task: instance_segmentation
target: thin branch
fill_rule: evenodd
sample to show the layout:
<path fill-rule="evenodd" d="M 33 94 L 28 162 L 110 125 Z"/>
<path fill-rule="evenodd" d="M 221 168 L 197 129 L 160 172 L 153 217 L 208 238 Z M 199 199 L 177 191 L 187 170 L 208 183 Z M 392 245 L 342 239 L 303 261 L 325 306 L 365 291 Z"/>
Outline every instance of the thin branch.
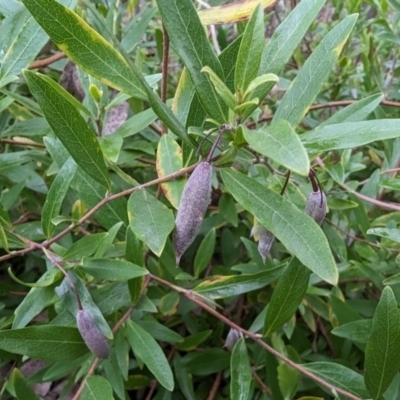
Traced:
<path fill-rule="evenodd" d="M 213 384 L 208 395 L 207 400 L 214 400 L 217 394 L 219 386 L 220 386 L 222 375 L 222 371 L 219 371 L 217 374 Z"/>
<path fill-rule="evenodd" d="M 13 145 L 31 147 L 45 148 L 45 145 L 41 143 L 32 142 L 28 141 L 22 141 L 9 139 L 5 139 L 1 138 L 0 141 L 3 143 L 5 143 Z"/>
<path fill-rule="evenodd" d="M 311 111 L 326 108 L 337 107 L 341 107 L 350 105 L 356 102 L 356 100 L 343 100 L 341 101 L 337 101 L 329 102 L 325 104 L 320 104 L 312 105 L 309 109 L 308 111 Z M 258 123 L 264 122 L 267 121 L 272 120 L 274 116 L 272 115 L 266 115 L 261 117 L 258 121 L 254 121 L 250 122 L 246 125 L 249 128 L 253 127 Z M 387 100 L 383 100 L 379 103 L 382 105 L 398 108 L 400 108 L 400 102 L 389 101 Z"/>
<path fill-rule="evenodd" d="M 258 383 L 264 392 L 267 393 L 271 398 L 273 395 L 273 394 L 270 388 L 267 386 L 265 384 L 253 368 L 252 370 L 252 374 L 254 378 Z"/>
<path fill-rule="evenodd" d="M 30 64 L 29 69 L 33 69 L 42 68 L 47 66 L 61 59 L 66 57 L 66 56 L 63 52 L 59 52 L 49 57 L 44 59 L 36 60 Z"/>
<path fill-rule="evenodd" d="M 388 173 L 397 172 L 395 173 L 400 172 L 400 168 L 392 168 L 380 172 L 379 175 L 390 174 Z M 371 179 L 369 178 L 364 180 L 360 182 L 359 181 L 359 185 L 364 185 Z"/>
<path fill-rule="evenodd" d="M 198 297 L 193 294 L 193 292 L 180 290 L 179 293 L 218 319 L 225 324 L 239 331 L 244 335 L 248 337 L 270 353 L 301 373 L 311 379 L 335 393 L 341 394 L 346 397 L 352 400 L 362 400 L 362 399 L 344 390 L 334 386 L 319 377 L 306 369 L 301 365 L 298 364 L 286 357 L 270 346 L 255 334 L 244 329 L 209 306 L 201 301 Z M 176 291 L 176 286 L 171 283 L 160 278 L 154 275 L 150 275 L 152 279 L 163 285 L 167 286 Z"/>
<path fill-rule="evenodd" d="M 342 188 L 346 190 L 347 192 L 352 193 L 357 197 L 369 203 L 383 208 L 384 209 L 399 211 L 400 211 L 400 206 L 397 205 L 393 203 L 384 202 L 380 200 L 374 199 L 357 192 L 356 191 L 345 184 L 339 184 Z M 323 161 L 318 157 L 317 156 L 316 160 L 319 165 L 323 168 L 325 169 L 325 165 Z"/>
<path fill-rule="evenodd" d="M 197 163 L 165 176 L 143 184 L 112 195 L 109 195 L 102 200 L 75 223 L 71 225 L 52 238 L 43 242 L 44 243 L 31 245 L 27 248 L 20 250 L 11 252 L 1 257 L 0 258 L 0 262 L 4 261 L 11 258 L 24 255 L 34 250 L 44 248 L 49 248 L 53 244 L 73 230 L 77 227 L 81 225 L 106 204 L 117 199 L 131 194 L 137 190 L 142 189 L 180 177 L 193 170 L 198 164 Z"/>

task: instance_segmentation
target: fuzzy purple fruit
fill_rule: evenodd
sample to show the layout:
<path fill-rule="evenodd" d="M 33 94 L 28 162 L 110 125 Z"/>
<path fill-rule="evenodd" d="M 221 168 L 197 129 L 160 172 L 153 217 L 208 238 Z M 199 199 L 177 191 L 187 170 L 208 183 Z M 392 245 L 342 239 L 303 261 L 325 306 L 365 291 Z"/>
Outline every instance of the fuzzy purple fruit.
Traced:
<path fill-rule="evenodd" d="M 325 195 L 322 191 L 318 190 L 319 191 L 314 191 L 309 195 L 306 206 L 306 213 L 312 217 L 319 225 L 321 225 L 326 215 L 327 209 L 327 200 Z"/>
<path fill-rule="evenodd" d="M 173 239 L 173 243 L 176 260 L 176 265 L 179 265 L 180 259 L 182 255 L 194 240 L 199 232 L 205 214 L 211 198 L 212 178 L 212 167 L 210 163 L 206 161 L 200 163 L 194 170 L 187 182 L 182 194 L 181 200 L 177 214 L 175 224 L 176 225 Z"/>

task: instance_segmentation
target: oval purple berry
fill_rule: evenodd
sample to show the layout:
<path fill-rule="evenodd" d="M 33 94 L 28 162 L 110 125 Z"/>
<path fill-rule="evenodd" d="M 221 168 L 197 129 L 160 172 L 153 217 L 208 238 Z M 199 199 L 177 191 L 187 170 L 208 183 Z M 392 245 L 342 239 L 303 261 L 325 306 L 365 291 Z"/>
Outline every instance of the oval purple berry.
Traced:
<path fill-rule="evenodd" d="M 83 310 L 79 310 L 76 316 L 77 323 L 78 329 L 85 343 L 92 353 L 98 357 L 105 359 L 109 357 L 109 347 L 107 342 L 105 338 L 96 325 L 95 325 L 93 320 L 87 311 Z"/>
<path fill-rule="evenodd" d="M 312 217 L 319 225 L 321 225 L 326 215 L 327 209 L 327 200 L 325 195 L 322 191 L 318 190 L 311 193 L 308 198 L 306 206 L 306 213 Z"/>
<path fill-rule="evenodd" d="M 181 200 L 177 214 L 175 224 L 176 225 L 173 239 L 173 243 L 176 260 L 178 266 L 182 255 L 194 240 L 199 232 L 205 214 L 211 198 L 212 178 L 212 167 L 210 163 L 206 161 L 200 163 L 194 170 L 187 182 L 182 194 Z"/>

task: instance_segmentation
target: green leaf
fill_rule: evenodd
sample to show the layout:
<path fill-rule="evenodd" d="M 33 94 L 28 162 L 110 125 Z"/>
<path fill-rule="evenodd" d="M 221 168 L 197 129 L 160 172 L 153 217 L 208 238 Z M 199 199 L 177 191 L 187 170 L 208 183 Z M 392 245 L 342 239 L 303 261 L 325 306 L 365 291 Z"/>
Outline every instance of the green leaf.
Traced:
<path fill-rule="evenodd" d="M 337 60 L 344 45 L 357 19 L 357 15 L 350 15 L 341 22 L 327 34 L 304 64 L 282 99 L 275 113 L 273 120 L 285 119 L 294 127 L 299 124 L 319 92 Z"/>
<path fill-rule="evenodd" d="M 325 0 L 301 0 L 297 5 L 285 19 L 277 28 L 272 36 L 265 46 L 263 52 L 258 73 L 259 76 L 268 73 L 280 75 L 295 50 L 301 42 L 309 27 L 314 20 L 325 3 Z M 275 82 L 271 81 L 268 85 L 259 86 L 252 94 L 252 98 L 257 97 L 261 102 L 274 86 Z M 247 118 L 256 108 L 256 106 L 248 109 L 242 118 Z"/>
<path fill-rule="evenodd" d="M 194 264 L 194 271 L 195 277 L 198 277 L 201 272 L 207 267 L 214 253 L 216 241 L 216 231 L 213 227 L 204 238 L 201 243 L 196 253 Z"/>
<path fill-rule="evenodd" d="M 369 114 L 371 114 L 381 102 L 384 96 L 384 95 L 379 93 L 367 97 L 356 102 L 350 105 L 345 107 L 341 110 L 335 113 L 330 117 L 322 122 L 318 127 L 319 129 L 325 126 L 337 124 L 347 122 L 356 122 L 361 121 L 367 118 Z"/>
<path fill-rule="evenodd" d="M 168 135 L 163 135 L 158 142 L 156 165 L 158 178 L 160 178 L 172 173 L 179 171 L 183 167 L 182 150 L 178 143 Z M 181 196 L 186 182 L 185 178 L 181 178 L 162 183 L 161 186 L 163 192 L 175 209 L 178 209 Z"/>
<path fill-rule="evenodd" d="M 174 381 L 172 372 L 169 364 L 162 350 L 158 344 L 153 338 L 153 337 L 137 324 L 130 319 L 127 324 L 127 333 L 129 342 L 134 352 L 144 363 L 154 375 L 158 382 L 168 390 L 172 391 L 174 387 Z"/>
<path fill-rule="evenodd" d="M 257 131 L 252 131 L 243 127 L 243 131 L 245 139 L 252 147 L 256 151 L 272 159 L 287 168 L 301 175 L 308 176 L 310 165 L 309 159 L 307 153 L 295 131 L 287 121 L 281 120 L 277 120 L 270 125 Z"/>
<path fill-rule="evenodd" d="M 104 158 L 98 141 L 94 133 L 90 128 L 77 109 L 58 91 L 54 89 L 53 85 L 48 83 L 47 79 L 40 74 L 36 74 L 25 69 L 24 75 L 30 89 L 34 95 L 42 109 L 46 118 L 56 135 L 61 141 L 77 164 L 90 176 L 108 189 L 110 189 L 110 183 L 107 169 L 105 165 Z"/>
<path fill-rule="evenodd" d="M 282 272 L 282 266 L 278 267 L 250 275 L 215 276 L 202 282 L 193 289 L 194 291 L 211 299 L 224 298 L 234 296 L 264 287 L 271 282 L 277 279 Z"/>
<path fill-rule="evenodd" d="M 103 239 L 108 233 L 103 232 L 92 234 L 83 237 L 71 245 L 68 249 L 63 255 L 63 260 L 78 260 L 86 256 L 88 257 L 95 253 L 97 249 L 101 243 Z"/>
<path fill-rule="evenodd" d="M 372 228 L 367 231 L 367 234 L 372 235 L 374 235 L 382 237 L 386 239 L 392 240 L 392 241 L 400 243 L 400 231 L 399 229 L 391 228 Z"/>
<path fill-rule="evenodd" d="M 48 40 L 48 36 L 37 23 L 34 18 L 30 15 L 26 9 L 21 9 L 10 17 L 3 20 L 0 30 L 0 35 L 3 39 L 2 48 L 2 52 L 0 68 L 0 87 L 6 85 L 8 78 L 20 74 L 22 69 L 28 67 Z"/>
<path fill-rule="evenodd" d="M 73 178 L 77 169 L 77 165 L 74 160 L 70 157 L 60 170 L 53 182 L 50 188 L 43 206 L 42 215 L 42 229 L 47 239 L 51 238 L 55 226 L 51 220 L 59 215 L 63 201 L 67 193 Z"/>
<path fill-rule="evenodd" d="M 331 150 L 351 148 L 359 147 L 372 142 L 395 138 L 400 136 L 398 127 L 400 123 L 400 119 L 384 119 L 382 120 L 373 120 L 357 122 L 349 122 L 325 126 L 320 129 L 313 130 L 301 136 L 304 145 L 310 154 Z"/>
<path fill-rule="evenodd" d="M 146 275 L 149 272 L 143 268 L 132 263 L 127 261 L 107 259 L 85 259 L 82 265 L 82 267 L 86 272 L 94 277 L 98 280 L 106 279 L 107 280 L 123 281 L 142 276 Z"/>
<path fill-rule="evenodd" d="M 42 275 L 37 282 L 40 286 L 42 283 L 46 283 L 45 287 L 33 287 L 14 311 L 15 317 L 13 323 L 13 329 L 23 328 L 46 307 L 52 303 L 55 296 L 53 285 L 47 285 L 49 283 L 53 280 L 55 282 L 59 280 L 62 275 L 60 275 L 60 271 L 56 268 L 51 268 Z"/>
<path fill-rule="evenodd" d="M 265 319 L 264 330 L 264 335 L 268 335 L 280 327 L 290 319 L 296 311 L 302 300 L 308 288 L 310 274 L 310 270 L 301 264 L 297 258 L 294 258 L 280 278 L 273 292 L 270 302 L 269 302 Z"/>
<path fill-rule="evenodd" d="M 112 388 L 110 384 L 106 379 L 101 376 L 91 376 L 87 378 L 81 395 L 79 396 L 80 400 L 114 400 Z"/>
<path fill-rule="evenodd" d="M 314 363 L 303 364 L 302 367 L 316 375 L 332 385 L 347 391 L 364 399 L 369 399 L 370 395 L 365 386 L 362 375 L 340 364 L 336 364 L 331 362 L 312 362 Z M 320 386 L 331 395 L 332 393 L 328 388 Z"/>
<path fill-rule="evenodd" d="M 218 95 L 208 75 L 201 72 L 203 67 L 208 66 L 215 72 L 218 77 L 223 78 L 222 68 L 218 59 L 210 46 L 208 39 L 191 0 L 181 0 L 178 2 L 173 2 L 166 0 L 157 0 L 158 7 L 169 36 L 175 50 L 188 70 L 200 101 L 204 109 L 210 117 L 216 120 L 220 123 L 226 122 L 227 116 L 227 108 Z"/>
<path fill-rule="evenodd" d="M 0 200 L 0 225 L 4 227 L 11 228 L 12 226 L 8 212 L 3 203 Z"/>
<path fill-rule="evenodd" d="M 145 264 L 144 257 L 143 243 L 137 238 L 129 227 L 126 233 L 126 244 L 125 257 L 126 261 L 128 261 L 141 267 L 144 267 Z M 139 277 L 128 280 L 128 284 L 131 301 L 132 304 L 136 304 L 140 297 L 142 288 L 144 281 L 144 277 Z"/>
<path fill-rule="evenodd" d="M 230 395 L 232 400 L 245 400 L 249 399 L 250 393 L 250 388 L 252 379 L 252 375 L 250 366 L 250 362 L 244 338 L 242 336 L 236 343 L 232 351 L 230 364 L 231 378 L 230 391 Z"/>
<path fill-rule="evenodd" d="M 237 103 L 235 97 L 222 80 L 216 75 L 212 69 L 207 66 L 202 68 L 201 72 L 207 73 L 210 79 L 214 86 L 216 91 L 221 98 L 228 107 L 233 110 L 235 107 Z"/>
<path fill-rule="evenodd" d="M 121 125 L 115 131 L 111 136 L 118 135 L 123 138 L 129 137 L 141 131 L 149 125 L 154 122 L 157 116 L 152 108 L 146 110 L 134 115 L 128 119 Z"/>
<path fill-rule="evenodd" d="M 250 84 L 256 76 L 260 65 L 264 42 L 264 29 L 263 10 L 260 4 L 255 8 L 251 17 L 246 26 L 241 42 L 237 59 L 235 73 L 235 89 L 238 94 L 240 100 Z"/>
<path fill-rule="evenodd" d="M 21 280 L 14 275 L 11 268 L 12 267 L 8 268 L 8 272 L 11 278 L 22 285 L 33 288 L 36 287 L 46 287 L 51 285 L 56 281 L 60 279 L 62 275 L 61 271 L 56 268 L 51 269 L 47 271 L 46 272 L 37 283 L 28 283 Z"/>
<path fill-rule="evenodd" d="M 185 337 L 183 341 L 177 345 L 177 349 L 180 350 L 187 351 L 191 351 L 197 348 L 197 347 L 208 339 L 212 333 L 212 330 L 207 330 L 205 331 L 199 332 L 186 337 Z"/>
<path fill-rule="evenodd" d="M 22 373 L 15 367 L 12 372 L 12 384 L 16 394 L 18 400 L 38 400 L 42 398 L 35 393 L 35 391 L 31 387 Z"/>
<path fill-rule="evenodd" d="M 181 335 L 180 335 L 171 329 L 167 328 L 165 325 L 155 321 L 147 320 L 140 320 L 135 322 L 139 325 L 149 333 L 154 339 L 162 341 L 173 344 L 180 343 L 184 340 Z"/>
<path fill-rule="evenodd" d="M 350 322 L 339 326 L 333 329 L 331 333 L 335 335 L 352 341 L 358 343 L 366 344 L 371 334 L 372 328 L 372 319 L 364 319 Z"/>
<path fill-rule="evenodd" d="M 322 279 L 334 285 L 338 283 L 338 272 L 326 238 L 321 229 L 308 215 L 298 209 L 290 202 L 278 194 L 266 188 L 255 180 L 233 170 L 224 169 L 221 173 L 225 185 L 238 202 L 256 218 L 263 226 L 274 234 L 290 252 Z"/>
<path fill-rule="evenodd" d="M 8 330 L 0 332 L 0 349 L 10 352 L 47 361 L 64 361 L 76 359 L 87 352 L 87 348 L 81 336 L 76 328 L 46 325 L 48 326 L 36 326 L 19 329 Z"/>
<path fill-rule="evenodd" d="M 128 203 L 128 214 L 130 222 L 130 226 L 134 234 L 141 240 L 146 243 L 153 252 L 158 256 L 162 253 L 168 236 L 174 227 L 174 219 L 172 211 L 144 189 L 138 189 L 130 197 Z"/>
<path fill-rule="evenodd" d="M 224 350 L 217 348 L 209 348 L 201 352 L 193 352 L 187 355 L 183 359 L 183 361 L 188 373 L 196 375 L 210 375 L 219 371 L 229 368 L 230 360 L 230 354 Z"/>
<path fill-rule="evenodd" d="M 145 99 L 147 97 L 142 85 L 123 57 L 115 50 L 113 46 L 94 30 L 81 18 L 74 12 L 53 0 L 23 0 L 23 3 L 42 27 L 56 44 L 69 58 L 86 72 L 100 80 L 107 85 L 112 87 L 120 91 L 124 91 L 134 97 Z"/>
<path fill-rule="evenodd" d="M 278 76 L 274 74 L 270 73 L 266 74 L 264 74 L 255 78 L 255 79 L 251 81 L 246 90 L 244 94 L 243 99 L 244 102 L 254 98 L 257 98 L 256 94 L 256 90 L 260 88 L 267 87 L 271 87 L 271 82 L 274 83 L 278 82 L 279 80 Z"/>
<path fill-rule="evenodd" d="M 379 398 L 387 389 L 400 367 L 400 316 L 395 297 L 390 287 L 385 287 L 382 294 L 374 315 L 371 335 L 367 343 L 365 355 L 365 371 L 364 375 L 365 383 L 370 393 L 374 399 Z"/>

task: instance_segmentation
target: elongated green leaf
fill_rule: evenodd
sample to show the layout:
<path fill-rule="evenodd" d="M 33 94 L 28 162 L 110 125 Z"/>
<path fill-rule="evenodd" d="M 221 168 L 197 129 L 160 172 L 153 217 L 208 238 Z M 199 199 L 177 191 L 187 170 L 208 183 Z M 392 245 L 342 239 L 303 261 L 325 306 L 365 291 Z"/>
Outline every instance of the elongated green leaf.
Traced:
<path fill-rule="evenodd" d="M 209 233 L 205 236 L 200 245 L 195 257 L 194 264 L 194 273 L 197 278 L 201 272 L 206 268 L 211 259 L 215 249 L 216 237 L 216 229 L 211 229 Z"/>
<path fill-rule="evenodd" d="M 353 341 L 353 342 L 366 344 L 371 334 L 372 328 L 372 319 L 362 319 L 364 320 L 359 320 L 347 323 L 339 326 L 333 329 L 331 333 L 337 336 Z"/>
<path fill-rule="evenodd" d="M 367 231 L 367 234 L 379 236 L 396 242 L 400 243 L 400 231 L 399 229 L 391 228 L 393 229 L 385 228 L 372 228 Z"/>
<path fill-rule="evenodd" d="M 336 364 L 331 362 L 315 362 L 306 364 L 301 366 L 334 386 L 345 390 L 364 399 L 369 399 L 370 395 L 365 386 L 362 375 L 340 364 Z M 329 389 L 323 388 L 331 395 L 332 393 Z"/>
<path fill-rule="evenodd" d="M 243 95 L 252 80 L 256 78 L 260 63 L 263 49 L 264 39 L 264 30 L 263 11 L 260 4 L 255 8 L 251 17 L 246 26 L 241 42 L 239 50 L 235 72 L 235 87 L 236 91 Z"/>
<path fill-rule="evenodd" d="M 18 400 L 40 400 L 41 398 L 35 392 L 31 387 L 22 373 L 16 368 L 14 368 L 12 374 L 12 383 Z"/>
<path fill-rule="evenodd" d="M 294 127 L 299 124 L 314 100 L 328 76 L 337 60 L 344 45 L 357 19 L 357 15 L 351 15 L 346 18 L 327 34 L 305 63 L 292 83 L 282 99 L 278 107 L 274 116 L 274 120 L 285 119 Z"/>
<path fill-rule="evenodd" d="M 96 137 L 76 108 L 50 84 L 41 75 L 25 70 L 24 75 L 30 89 L 36 98 L 44 113 L 46 118 L 56 135 L 61 141 L 77 164 L 94 179 L 109 189 L 110 189 L 110 183 L 102 152 Z"/>
<path fill-rule="evenodd" d="M 43 205 L 42 218 L 42 229 L 47 239 L 51 238 L 55 226 L 52 222 L 52 219 L 58 216 L 61 209 L 62 203 L 68 190 L 77 168 L 77 165 L 71 156 L 61 169 L 54 180 L 46 198 L 45 204 Z"/>
<path fill-rule="evenodd" d="M 165 103 L 161 101 L 160 97 L 155 92 L 149 85 L 139 69 L 137 67 L 131 60 L 129 56 L 121 44 L 118 40 L 114 40 L 114 44 L 120 53 L 125 58 L 124 62 L 126 62 L 129 67 L 144 91 L 153 110 L 172 132 L 191 146 L 191 143 L 185 130 Z M 88 0 L 82 0 L 96 18 L 101 30 L 108 32 L 108 36 L 111 36 L 108 31 L 108 27 L 104 19 L 100 14 L 96 7 Z M 102 75 L 97 76 L 90 72 L 92 61 L 90 58 L 81 60 L 82 62 L 85 61 L 85 65 L 77 63 L 79 65 L 84 69 L 86 68 L 87 72 L 92 74 L 99 79 L 101 79 Z M 126 88 L 121 88 L 125 93 L 133 95 L 131 91 Z M 131 73 L 129 75 L 130 78 Z"/>
<path fill-rule="evenodd" d="M 273 73 L 279 76 L 295 50 L 303 38 L 311 24 L 323 6 L 326 0 L 301 0 L 297 5 L 278 27 L 266 45 L 263 52 L 258 74 L 259 76 L 268 73 Z M 272 82 L 271 83 L 258 87 L 251 96 L 258 99 L 262 101 L 276 83 Z M 246 118 L 255 110 L 255 106 L 247 110 L 243 117 Z"/>
<path fill-rule="evenodd" d="M 157 157 L 156 162 L 157 174 L 159 178 L 180 170 L 183 167 L 182 150 L 176 141 L 167 135 L 163 135 L 159 141 L 157 151 Z M 173 180 L 161 184 L 161 187 L 165 195 L 175 209 L 178 209 L 181 197 L 186 181 L 183 177 L 179 179 Z"/>
<path fill-rule="evenodd" d="M 157 256 L 160 256 L 164 247 L 168 236 L 174 227 L 174 219 L 172 211 L 145 190 L 136 190 L 130 197 L 128 203 L 128 214 L 130 222 L 130 226 L 133 232 L 140 240 L 144 241 Z"/>
<path fill-rule="evenodd" d="M 307 153 L 295 131 L 287 121 L 283 120 L 277 120 L 270 125 L 257 131 L 253 131 L 243 128 L 244 137 L 254 150 L 270 158 L 296 173 L 307 176 L 309 172 L 310 164 Z"/>
<path fill-rule="evenodd" d="M 219 276 L 214 276 L 211 278 L 202 282 L 193 289 L 195 291 L 212 299 L 224 298 L 237 295 L 261 288 L 279 277 L 282 272 L 281 266 L 255 274 L 249 275 Z"/>
<path fill-rule="evenodd" d="M 175 50 L 181 58 L 189 72 L 201 104 L 210 117 L 222 123 L 226 122 L 227 116 L 227 107 L 219 97 L 207 74 L 201 72 L 202 67 L 209 66 L 222 80 L 223 76 L 222 68 L 217 57 L 211 48 L 194 6 L 191 0 L 181 0 L 178 2 L 173 2 L 166 0 L 157 0 L 158 6 L 170 38 Z"/>
<path fill-rule="evenodd" d="M 230 368 L 231 374 L 230 395 L 232 400 L 245 400 L 249 399 L 252 376 L 250 365 L 250 361 L 248 355 L 245 341 L 243 337 L 236 342 L 231 355 Z"/>
<path fill-rule="evenodd" d="M 15 317 L 13 323 L 13 329 L 23 328 L 46 307 L 52 302 L 55 295 L 53 285 L 48 285 L 51 281 L 55 282 L 61 278 L 59 269 L 53 268 L 44 273 L 37 283 L 39 284 L 46 283 L 46 287 L 33 287 L 14 311 Z"/>
<path fill-rule="evenodd" d="M 134 264 L 130 262 L 120 260 L 100 259 L 96 259 L 92 260 L 88 259 L 84 261 L 82 266 L 85 271 L 97 279 L 118 280 L 127 280 L 138 277 L 146 275 L 148 273 L 145 269 Z"/>
<path fill-rule="evenodd" d="M 21 73 L 22 69 L 28 67 L 48 40 L 48 36 L 29 13 L 26 9 L 21 9 L 4 21 L 0 29 L 0 37 L 3 37 L 1 46 L 2 52 L 0 67 L 0 87 L 6 84 L 8 78 Z"/>
<path fill-rule="evenodd" d="M 87 348 L 81 336 L 76 328 L 54 326 L 49 325 L 45 326 L 38 326 L 2 331 L 0 333 L 0 349 L 10 352 L 47 361 L 64 361 L 76 359 L 87 352 Z"/>
<path fill-rule="evenodd" d="M 1 201 L 0 202 L 0 225 L 9 228 L 13 227 L 12 226 L 9 215 L 7 210 Z"/>
<path fill-rule="evenodd" d="M 337 112 L 329 118 L 322 122 L 318 127 L 319 129 L 325 126 L 330 125 L 347 122 L 356 122 L 361 121 L 367 118 L 370 113 L 373 112 L 380 103 L 384 96 L 378 93 L 367 97 L 352 104 L 348 106 Z"/>
<path fill-rule="evenodd" d="M 365 383 L 370 393 L 374 399 L 379 398 L 387 389 L 400 367 L 400 316 L 395 297 L 390 287 L 385 287 L 382 294 L 374 315 L 371 335 L 367 343 L 365 355 Z"/>
<path fill-rule="evenodd" d="M 157 117 L 153 109 L 150 108 L 135 115 L 126 120 L 122 125 L 117 128 L 117 129 L 111 136 L 115 135 L 119 135 L 123 138 L 131 136 L 139 132 L 145 128 L 153 122 Z"/>
<path fill-rule="evenodd" d="M 79 259 L 86 256 L 90 256 L 95 253 L 98 247 L 101 243 L 103 239 L 108 233 L 100 232 L 83 237 L 74 243 L 63 255 L 63 260 L 68 260 Z"/>
<path fill-rule="evenodd" d="M 114 399 L 113 395 L 113 391 L 110 383 L 106 379 L 101 376 L 91 376 L 86 380 L 84 388 L 80 396 L 80 400 L 112 400 Z"/>
<path fill-rule="evenodd" d="M 294 258 L 278 281 L 278 283 L 273 292 L 272 297 L 268 305 L 264 327 L 264 335 L 267 335 L 273 332 L 280 327 L 290 319 L 296 311 L 306 292 L 309 282 L 310 270 L 301 264 L 298 259 Z"/>
<path fill-rule="evenodd" d="M 297 209 L 294 205 L 278 194 L 262 186 L 259 182 L 233 170 L 222 170 L 223 181 L 230 192 L 241 205 L 255 216 L 260 223 L 280 240 L 291 253 L 321 278 L 335 285 L 338 278 L 338 272 L 326 238 L 321 229 L 308 215 Z"/>
<path fill-rule="evenodd" d="M 149 333 L 144 330 L 141 326 L 130 320 L 127 325 L 128 329 L 127 331 L 130 344 L 134 352 L 144 363 L 154 375 L 160 384 L 170 391 L 172 391 L 174 387 L 174 381 L 172 372 L 169 364 L 163 352 L 158 344 Z"/>
<path fill-rule="evenodd" d="M 110 44 L 75 13 L 64 6 L 53 0 L 23 0 L 24 4 L 28 9 L 36 20 L 47 33 L 50 37 L 65 54 L 80 67 L 85 71 L 108 85 L 118 90 L 123 91 L 135 97 L 146 99 L 146 94 L 142 86 L 129 66 L 122 56 Z"/>
<path fill-rule="evenodd" d="M 311 154 L 329 150 L 352 148 L 358 147 L 372 142 L 377 141 L 395 138 L 400 136 L 400 132 L 398 128 L 400 123 L 400 119 L 386 119 L 382 120 L 373 120 L 357 122 L 349 122 L 325 126 L 320 129 L 313 130 L 301 136 L 304 145 L 307 150 Z"/>

